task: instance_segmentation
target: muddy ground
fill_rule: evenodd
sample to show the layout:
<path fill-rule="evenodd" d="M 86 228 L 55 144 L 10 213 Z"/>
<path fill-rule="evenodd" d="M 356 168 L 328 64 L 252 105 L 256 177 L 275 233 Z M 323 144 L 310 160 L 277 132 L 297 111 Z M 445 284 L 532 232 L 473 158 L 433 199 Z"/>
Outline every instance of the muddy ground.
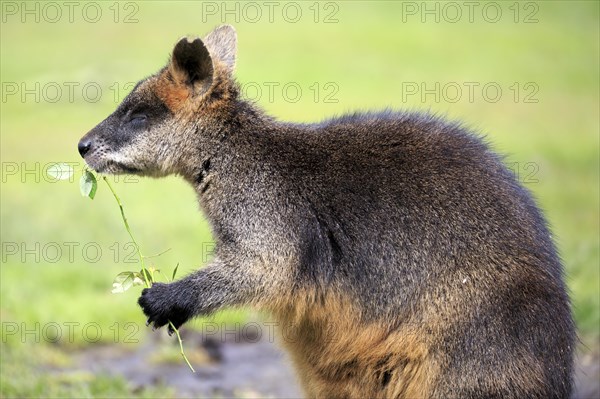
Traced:
<path fill-rule="evenodd" d="M 191 372 L 180 357 L 176 340 L 157 333 L 151 335 L 143 343 L 125 348 L 118 346 L 98 346 L 74 354 L 75 358 L 74 367 L 69 370 L 53 370 L 58 373 L 66 373 L 76 371 L 102 372 L 125 378 L 134 392 L 148 386 L 165 386 L 172 389 L 177 398 L 205 397 L 216 398 L 301 398 L 301 391 L 297 383 L 291 366 L 286 356 L 274 343 L 264 339 L 257 340 L 252 337 L 235 336 L 225 340 L 204 338 L 199 334 L 188 332 L 184 337 L 187 356 L 196 369 L 196 374 Z M 578 355 L 576 381 L 577 388 L 574 399 L 600 399 L 600 355 L 587 353 Z"/>

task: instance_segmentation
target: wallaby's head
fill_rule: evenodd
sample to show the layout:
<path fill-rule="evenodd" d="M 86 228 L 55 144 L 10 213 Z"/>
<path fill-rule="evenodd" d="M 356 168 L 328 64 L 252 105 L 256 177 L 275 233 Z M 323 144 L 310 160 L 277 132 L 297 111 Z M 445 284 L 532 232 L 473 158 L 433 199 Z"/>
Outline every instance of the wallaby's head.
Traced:
<path fill-rule="evenodd" d="M 78 150 L 89 166 L 100 173 L 132 173 L 157 177 L 175 173 L 191 175 L 192 157 L 197 162 L 197 156 L 202 153 L 202 142 L 219 135 L 237 98 L 239 90 L 232 76 L 236 52 L 236 33 L 232 26 L 221 26 L 206 36 L 203 40 L 183 38 L 175 45 L 168 65 L 154 75 L 139 82 L 113 113 L 84 136 L 79 142 Z"/>

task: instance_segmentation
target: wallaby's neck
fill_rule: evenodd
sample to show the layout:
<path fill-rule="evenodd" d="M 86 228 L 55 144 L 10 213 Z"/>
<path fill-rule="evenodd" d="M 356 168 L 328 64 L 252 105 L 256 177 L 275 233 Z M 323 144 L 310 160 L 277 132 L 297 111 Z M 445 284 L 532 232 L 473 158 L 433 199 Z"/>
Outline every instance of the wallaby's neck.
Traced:
<path fill-rule="evenodd" d="M 216 160 L 229 156 L 243 156 L 243 153 L 231 154 L 232 151 L 240 150 L 238 143 L 242 141 L 247 141 L 250 137 L 276 128 L 278 123 L 253 104 L 243 100 L 237 100 L 223 111 L 213 117 L 211 129 L 204 130 L 200 127 L 207 124 L 206 120 L 199 121 L 196 130 L 196 146 L 192 150 L 195 154 L 188 158 L 193 159 L 180 174 L 197 190 L 203 181 L 208 175 Z"/>

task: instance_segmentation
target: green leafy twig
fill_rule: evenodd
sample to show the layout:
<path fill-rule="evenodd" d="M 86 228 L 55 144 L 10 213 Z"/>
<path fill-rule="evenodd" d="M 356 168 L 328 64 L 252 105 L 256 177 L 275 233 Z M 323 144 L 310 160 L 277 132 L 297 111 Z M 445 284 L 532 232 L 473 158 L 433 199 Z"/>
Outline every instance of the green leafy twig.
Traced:
<path fill-rule="evenodd" d="M 105 181 L 112 193 L 119 207 L 123 222 L 129 235 L 135 246 L 142 266 L 141 273 L 143 273 L 145 283 L 147 287 L 150 287 L 154 281 L 154 268 L 150 271 L 145 267 L 144 258 L 146 258 L 142 255 L 140 247 L 132 233 L 128 222 L 124 212 L 124 209 L 120 200 L 114 189 L 106 177 L 107 176 L 103 176 L 103 180 Z M 169 322 L 170 326 L 176 334 L 179 343 L 181 355 L 192 372 L 195 373 L 195 371 L 184 352 L 182 339 L 178 330 L 170 320 Z M 153 256 L 158 256 L 171 249 L 169 249 Z M 177 265 L 174 271 L 173 276 L 174 278 L 178 265 Z"/>
<path fill-rule="evenodd" d="M 131 239 L 134 244 L 139 258 L 141 263 L 142 271 L 141 271 L 144 276 L 144 281 L 147 287 L 150 287 L 152 283 L 152 278 L 149 274 L 145 266 L 144 257 L 141 252 L 140 247 L 134 237 L 132 233 L 127 219 L 125 215 L 124 209 L 120 200 L 114 189 L 108 180 L 106 176 L 101 176 L 109 188 L 115 199 L 119 207 L 122 219 L 126 229 Z"/>
<path fill-rule="evenodd" d="M 182 340 L 179 332 L 177 328 L 175 328 L 175 327 L 171 321 L 169 321 L 169 326 L 172 328 L 176 335 L 179 343 L 180 349 L 180 353 L 183 358 L 193 373 L 195 373 L 195 371 L 193 367 L 186 356 L 184 352 Z"/>
<path fill-rule="evenodd" d="M 113 283 L 113 293 L 120 293 L 126 291 L 134 285 L 138 285 L 145 284 L 149 289 L 154 281 L 154 273 L 158 272 L 168 279 L 161 271 L 154 268 L 146 269 L 144 259 L 159 256 L 170 250 L 170 248 L 158 254 L 149 256 L 144 256 L 141 251 L 140 247 L 132 232 L 125 214 L 123 206 L 118 195 L 108 180 L 106 176 L 101 176 L 109 188 L 119 207 L 122 220 L 124 224 L 125 228 L 136 248 L 137 253 L 141 263 L 141 268 L 140 272 L 122 272 L 117 275 Z M 79 182 L 81 195 L 94 199 L 97 189 L 97 178 L 93 172 L 85 168 Z M 74 171 L 72 167 L 64 163 L 57 163 L 49 168 L 47 173 L 51 177 L 57 180 L 63 180 L 70 179 Z M 178 330 L 170 320 L 169 325 L 175 333 L 179 343 L 180 353 L 191 371 L 195 373 L 195 371 L 184 352 L 182 339 Z M 174 280 L 179 264 L 176 265 L 171 278 Z"/>

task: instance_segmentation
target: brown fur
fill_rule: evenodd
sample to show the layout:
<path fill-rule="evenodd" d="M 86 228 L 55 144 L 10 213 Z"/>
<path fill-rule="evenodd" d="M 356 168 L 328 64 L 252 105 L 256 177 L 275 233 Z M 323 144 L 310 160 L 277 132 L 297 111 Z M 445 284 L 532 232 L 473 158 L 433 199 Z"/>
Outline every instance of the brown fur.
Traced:
<path fill-rule="evenodd" d="M 288 350 L 296 366 L 308 397 L 315 398 L 411 398 L 428 397 L 429 387 L 436 366 L 435 361 L 428 353 L 428 334 L 420 328 L 423 324 L 405 321 L 401 327 L 383 322 L 366 322 L 360 319 L 361 309 L 355 306 L 356 302 L 337 294 L 331 294 L 316 302 L 307 295 L 305 301 L 299 300 L 297 292 L 294 299 L 289 299 L 290 308 L 273 310 L 282 326 L 281 341 Z"/>
<path fill-rule="evenodd" d="M 159 98 L 159 99 L 165 103 L 171 112 L 178 113 L 184 105 L 188 104 L 188 99 L 190 95 L 190 90 L 186 86 L 174 81 L 169 71 L 166 70 L 157 77 L 153 85 L 153 90 Z"/>

